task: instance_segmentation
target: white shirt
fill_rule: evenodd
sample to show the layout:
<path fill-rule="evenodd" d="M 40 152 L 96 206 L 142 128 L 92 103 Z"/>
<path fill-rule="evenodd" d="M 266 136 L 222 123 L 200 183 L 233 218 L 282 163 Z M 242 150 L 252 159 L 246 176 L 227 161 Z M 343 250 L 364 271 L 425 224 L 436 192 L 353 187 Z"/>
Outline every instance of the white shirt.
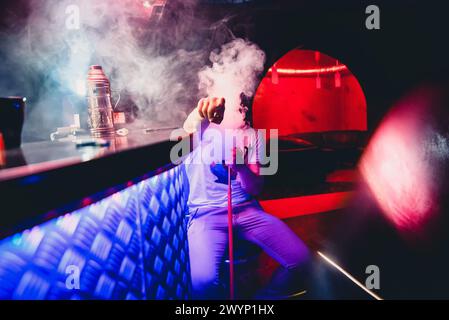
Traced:
<path fill-rule="evenodd" d="M 200 207 L 226 207 L 228 198 L 228 175 L 226 167 L 222 164 L 224 159 L 228 164 L 232 158 L 232 146 L 234 145 L 244 153 L 248 163 L 259 164 L 264 147 L 263 139 L 257 134 L 256 130 L 248 126 L 240 129 L 224 129 L 218 125 L 211 123 L 202 133 L 202 138 L 199 143 L 184 161 L 190 189 L 189 194 L 188 205 L 190 211 Z M 244 191 L 238 174 L 231 175 L 232 197 L 232 204 L 238 204 L 249 200 L 253 197 Z"/>

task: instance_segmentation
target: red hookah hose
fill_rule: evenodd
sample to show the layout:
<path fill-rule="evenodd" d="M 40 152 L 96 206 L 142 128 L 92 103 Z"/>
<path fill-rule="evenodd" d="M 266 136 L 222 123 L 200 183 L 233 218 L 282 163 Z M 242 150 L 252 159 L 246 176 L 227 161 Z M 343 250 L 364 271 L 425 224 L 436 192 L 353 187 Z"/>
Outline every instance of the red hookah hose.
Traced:
<path fill-rule="evenodd" d="M 228 232 L 229 254 L 229 277 L 230 299 L 234 301 L 234 265 L 233 244 L 233 223 L 232 204 L 232 200 L 231 177 L 231 166 L 228 166 Z"/>

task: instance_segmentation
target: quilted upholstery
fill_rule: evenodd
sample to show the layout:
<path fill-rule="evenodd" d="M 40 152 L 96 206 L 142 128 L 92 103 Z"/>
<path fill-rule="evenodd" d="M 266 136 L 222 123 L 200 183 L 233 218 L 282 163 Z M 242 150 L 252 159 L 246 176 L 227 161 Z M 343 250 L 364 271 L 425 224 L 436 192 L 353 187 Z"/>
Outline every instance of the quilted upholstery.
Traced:
<path fill-rule="evenodd" d="M 182 165 L 134 185 L 90 205 L 0 241 L 0 299 L 188 299 L 190 288 L 190 275 L 188 259 L 188 250 L 185 220 L 188 186 Z M 74 265 L 80 271 L 79 289 L 69 289 L 65 283 Z"/>

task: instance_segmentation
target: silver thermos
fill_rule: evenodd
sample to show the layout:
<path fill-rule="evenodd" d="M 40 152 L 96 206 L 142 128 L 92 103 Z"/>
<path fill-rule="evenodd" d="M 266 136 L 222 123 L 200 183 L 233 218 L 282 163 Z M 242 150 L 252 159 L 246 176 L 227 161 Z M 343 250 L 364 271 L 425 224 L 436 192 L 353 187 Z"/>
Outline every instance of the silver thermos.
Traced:
<path fill-rule="evenodd" d="M 109 80 L 103 71 L 102 67 L 98 65 L 90 66 L 87 78 L 87 88 L 88 110 L 88 120 L 91 136 L 98 138 L 114 136 L 115 132 L 114 128 L 113 109 L 111 99 L 111 93 L 110 82 Z"/>

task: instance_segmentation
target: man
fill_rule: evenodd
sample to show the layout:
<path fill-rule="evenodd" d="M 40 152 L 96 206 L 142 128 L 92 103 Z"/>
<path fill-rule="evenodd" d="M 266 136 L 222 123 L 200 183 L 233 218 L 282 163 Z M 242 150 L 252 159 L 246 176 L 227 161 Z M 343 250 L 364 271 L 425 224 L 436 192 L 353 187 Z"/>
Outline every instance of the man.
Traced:
<path fill-rule="evenodd" d="M 306 269 L 310 256 L 308 248 L 281 220 L 264 212 L 254 197 L 262 190 L 263 178 L 260 174 L 260 161 L 265 144 L 250 126 L 246 118 L 248 107 L 243 103 L 236 107 L 226 106 L 224 98 L 209 97 L 199 101 L 198 105 L 190 114 L 184 124 L 184 130 L 193 134 L 199 142 L 197 146 L 184 162 L 189 182 L 190 190 L 188 202 L 189 209 L 188 236 L 191 274 L 194 298 L 208 299 L 223 298 L 224 294 L 219 284 L 219 267 L 228 248 L 228 220 L 227 216 L 228 194 L 227 165 L 231 166 L 231 175 L 234 235 L 255 243 L 281 264 L 284 269 L 274 281 L 273 288 L 277 286 L 276 281 L 289 282 Z"/>

